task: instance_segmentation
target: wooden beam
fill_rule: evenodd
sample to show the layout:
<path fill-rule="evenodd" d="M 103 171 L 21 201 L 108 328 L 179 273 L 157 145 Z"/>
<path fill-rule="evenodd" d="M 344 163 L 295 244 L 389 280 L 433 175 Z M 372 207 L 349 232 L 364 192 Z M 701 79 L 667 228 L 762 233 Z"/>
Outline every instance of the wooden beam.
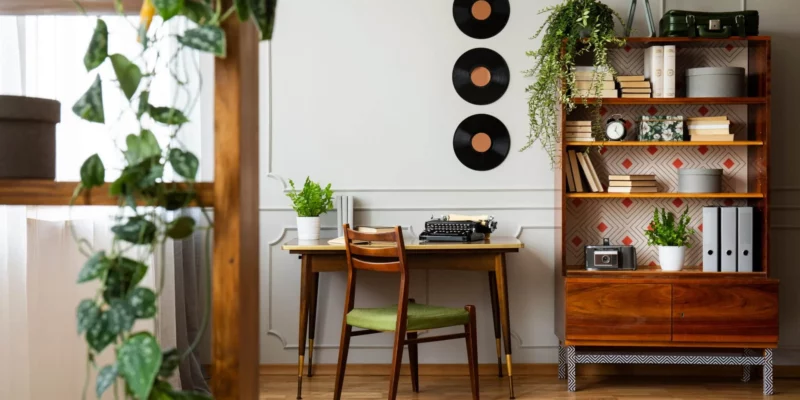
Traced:
<path fill-rule="evenodd" d="M 259 193 L 258 88 L 259 37 L 256 27 L 251 23 L 241 23 L 234 16 L 222 24 L 227 36 L 227 59 L 217 59 L 215 69 L 215 122 L 214 251 L 213 262 L 212 391 L 217 400 L 250 400 L 259 398 L 258 378 L 259 374 L 259 223 L 258 200 Z M 228 9 L 232 0 L 226 0 L 224 8 Z"/>
<path fill-rule="evenodd" d="M 79 10 L 72 0 L 0 0 L 0 15 L 61 15 L 80 14 Z M 90 14 L 112 14 L 116 13 L 114 6 L 114 0 L 78 0 L 82 7 Z M 126 14 L 138 14 L 142 3 L 142 0 L 123 0 L 124 9 Z"/>
<path fill-rule="evenodd" d="M 73 193 L 79 182 L 58 182 L 50 180 L 38 180 L 28 179 L 24 180 L 0 179 L 0 205 L 68 206 Z M 118 199 L 109 195 L 109 182 L 101 187 L 86 191 L 77 200 L 75 205 L 114 206 L 118 204 Z M 201 205 L 205 207 L 213 206 L 213 183 L 197 183 L 194 187 Z M 184 183 L 178 186 L 185 187 Z"/>

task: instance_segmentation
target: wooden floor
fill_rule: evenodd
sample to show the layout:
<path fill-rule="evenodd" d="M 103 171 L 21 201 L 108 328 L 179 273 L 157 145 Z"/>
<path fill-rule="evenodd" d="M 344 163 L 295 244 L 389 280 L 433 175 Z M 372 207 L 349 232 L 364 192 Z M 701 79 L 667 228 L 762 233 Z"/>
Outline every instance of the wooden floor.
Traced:
<path fill-rule="evenodd" d="M 800 379 L 775 379 L 776 394 L 772 396 L 762 396 L 762 382 L 755 379 L 749 383 L 742 383 L 730 378 L 635 377 L 631 378 L 609 377 L 578 377 L 579 391 L 573 394 L 566 391 L 566 382 L 550 376 L 516 376 L 515 381 L 516 399 L 589 399 L 596 400 L 719 399 L 739 400 L 744 399 L 800 399 Z M 468 377 L 446 377 L 420 376 L 420 394 L 412 393 L 409 377 L 401 377 L 399 399 L 432 400 L 471 400 Z M 386 399 L 388 379 L 383 377 L 348 376 L 345 380 L 343 399 Z M 261 400 L 296 399 L 296 378 L 288 376 L 261 376 Z M 333 376 L 316 376 L 304 379 L 303 398 L 307 400 L 332 399 Z M 507 381 L 489 377 L 481 377 L 481 400 L 507 400 Z"/>

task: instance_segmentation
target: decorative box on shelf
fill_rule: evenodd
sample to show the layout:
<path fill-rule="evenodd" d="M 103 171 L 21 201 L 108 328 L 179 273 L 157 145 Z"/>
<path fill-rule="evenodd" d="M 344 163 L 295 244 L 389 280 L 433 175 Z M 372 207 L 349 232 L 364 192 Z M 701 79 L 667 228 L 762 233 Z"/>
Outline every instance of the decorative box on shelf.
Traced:
<path fill-rule="evenodd" d="M 639 140 L 642 141 L 683 141 L 684 131 L 684 116 L 642 116 L 640 125 Z"/>

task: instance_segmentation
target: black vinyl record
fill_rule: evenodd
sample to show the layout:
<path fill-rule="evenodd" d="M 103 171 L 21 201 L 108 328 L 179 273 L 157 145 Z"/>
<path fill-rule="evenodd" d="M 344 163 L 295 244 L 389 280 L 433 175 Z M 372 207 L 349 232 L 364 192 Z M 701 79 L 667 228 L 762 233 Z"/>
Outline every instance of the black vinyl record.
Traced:
<path fill-rule="evenodd" d="M 455 132 L 453 139 L 454 152 L 461 163 L 471 169 L 479 171 L 486 171 L 497 167 L 505 160 L 510 149 L 510 138 L 508 130 L 500 120 L 490 115 L 484 114 L 477 114 L 469 117 L 460 123 Z"/>
<path fill-rule="evenodd" d="M 453 16 L 456 24 L 463 33 L 475 39 L 486 39 L 494 36 L 504 29 L 508 21 L 510 12 L 510 5 L 508 0 L 455 0 L 453 4 Z"/>
<path fill-rule="evenodd" d="M 484 48 L 476 48 L 468 51 L 458 58 L 453 69 L 452 80 L 456 91 L 464 100 L 477 105 L 485 105 L 493 103 L 502 97 L 508 88 L 510 75 L 508 66 L 502 56 L 492 50 Z"/>

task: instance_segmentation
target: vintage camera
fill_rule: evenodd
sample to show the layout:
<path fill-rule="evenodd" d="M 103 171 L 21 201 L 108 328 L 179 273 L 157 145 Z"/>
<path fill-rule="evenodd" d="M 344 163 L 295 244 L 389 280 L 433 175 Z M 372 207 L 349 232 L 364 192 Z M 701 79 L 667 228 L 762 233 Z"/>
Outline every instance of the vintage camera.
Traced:
<path fill-rule="evenodd" d="M 634 247 L 621 245 L 610 245 L 609 238 L 603 238 L 603 245 L 591 245 L 585 247 L 585 266 L 587 270 L 599 271 L 620 270 L 635 270 L 637 265 L 636 260 L 636 252 Z"/>

